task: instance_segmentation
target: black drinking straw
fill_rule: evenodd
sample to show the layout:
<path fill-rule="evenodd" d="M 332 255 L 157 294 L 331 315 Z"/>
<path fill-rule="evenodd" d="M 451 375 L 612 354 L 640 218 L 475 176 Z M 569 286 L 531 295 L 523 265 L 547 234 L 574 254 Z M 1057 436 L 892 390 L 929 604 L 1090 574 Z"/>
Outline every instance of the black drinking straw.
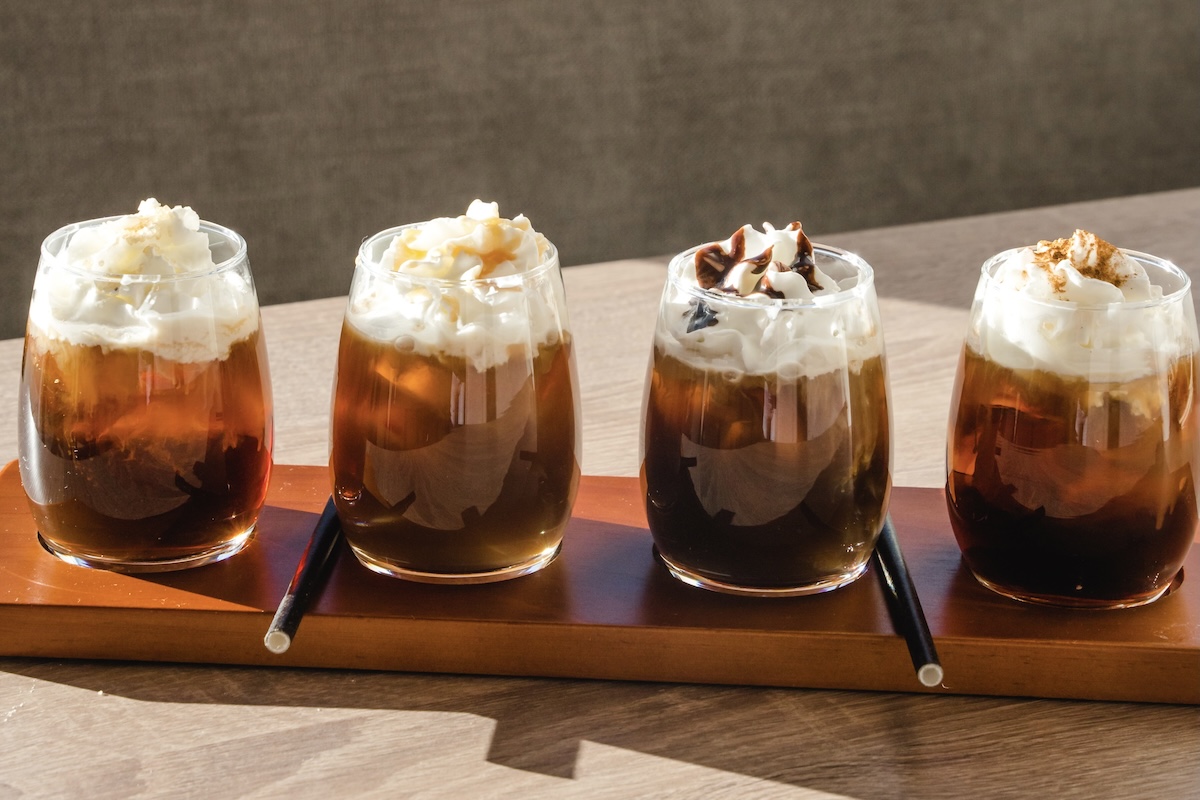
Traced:
<path fill-rule="evenodd" d="M 324 581 L 326 569 L 336 548 L 341 530 L 332 496 L 327 503 L 315 528 L 309 543 L 298 565 L 295 573 L 264 638 L 264 646 L 273 653 L 281 654 L 288 650 L 312 596 Z"/>
<path fill-rule="evenodd" d="M 898 544 L 891 519 L 889 514 L 885 519 L 882 531 L 877 542 L 874 555 L 888 603 L 894 627 L 905 639 L 919 683 L 927 687 L 940 686 L 944 676 L 944 671 L 939 661 L 931 634 L 909 572 Z"/>

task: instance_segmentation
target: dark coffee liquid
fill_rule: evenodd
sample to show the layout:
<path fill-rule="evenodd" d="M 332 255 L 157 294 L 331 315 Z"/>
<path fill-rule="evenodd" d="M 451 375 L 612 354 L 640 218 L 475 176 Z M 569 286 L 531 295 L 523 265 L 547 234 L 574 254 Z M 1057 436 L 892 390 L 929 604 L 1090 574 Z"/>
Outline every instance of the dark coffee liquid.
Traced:
<path fill-rule="evenodd" d="M 1041 371 L 1008 369 L 965 348 L 961 359 L 950 434 L 947 494 L 951 521 L 966 563 L 981 580 L 1010 595 L 1083 606 L 1138 604 L 1160 595 L 1179 571 L 1195 534 L 1197 521 L 1195 471 L 1197 463 L 1196 360 L 1191 356 L 1173 361 L 1166 374 L 1105 386 Z"/>
<path fill-rule="evenodd" d="M 271 396 L 265 349 L 259 331 L 233 345 L 227 358 L 216 362 L 180 363 L 139 350 L 76 346 L 27 338 L 22 377 L 21 433 L 23 457 L 22 474 L 38 530 L 54 549 L 95 563 L 156 563 L 198 558 L 243 537 L 252 529 L 266 496 L 271 463 Z"/>
<path fill-rule="evenodd" d="M 507 362 L 480 372 L 461 357 L 419 355 L 366 337 L 346 323 L 341 337 L 333 415 L 331 465 L 335 486 L 334 496 L 347 538 L 355 548 L 386 569 L 446 576 L 503 571 L 556 548 L 568 521 L 579 478 L 575 379 L 569 339 L 540 347 L 534 354 L 517 353 Z"/>
<path fill-rule="evenodd" d="M 783 589 L 813 585 L 853 573 L 865 563 L 881 526 L 890 486 L 888 416 L 883 358 L 868 359 L 857 372 L 834 372 L 812 378 L 787 379 L 777 375 L 730 375 L 693 367 L 655 348 L 648 381 L 641 477 L 648 519 L 656 546 L 669 561 L 707 579 L 739 587 Z"/>

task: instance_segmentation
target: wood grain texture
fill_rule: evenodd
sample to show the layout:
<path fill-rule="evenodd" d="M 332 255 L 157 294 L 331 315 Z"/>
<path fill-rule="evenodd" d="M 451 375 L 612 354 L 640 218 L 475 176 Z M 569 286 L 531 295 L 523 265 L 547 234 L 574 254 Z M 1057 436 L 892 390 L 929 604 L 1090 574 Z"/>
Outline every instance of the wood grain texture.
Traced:
<path fill-rule="evenodd" d="M 512 677 L 483 677 L 356 670 L 100 662 L 0 657 L 0 797 L 266 796 L 577 797 L 592 798 L 734 796 L 785 798 L 1084 798 L 1200 797 L 1200 707 L 1182 705 Z M 834 235 L 813 231 L 816 239 L 858 251 L 875 266 L 884 319 L 895 420 L 897 485 L 940 487 L 950 383 L 979 264 L 994 251 L 1086 227 L 1119 244 L 1172 258 L 1195 277 L 1200 261 L 1200 188 L 1190 190 Z M 666 258 L 566 269 L 568 303 L 579 352 L 584 406 L 584 470 L 591 475 L 634 475 L 637 463 L 637 420 L 650 334 Z M 332 360 L 344 299 L 334 298 L 263 309 L 277 402 L 277 461 L 283 465 L 325 463 Z M 0 341 L 0 464 L 16 457 L 16 400 L 21 342 Z"/>
<path fill-rule="evenodd" d="M 55 560 L 38 545 L 14 463 L 0 472 L 0 625 L 11 634 L 0 644 L 0 655 L 221 663 L 872 690 L 920 691 L 902 641 L 895 635 L 878 582 L 872 574 L 838 591 L 812 597 L 770 601 L 724 596 L 683 586 L 654 561 L 636 478 L 584 477 L 561 555 L 545 570 L 521 580 L 480 586 L 441 587 L 397 581 L 369 572 L 344 548 L 290 650 L 280 657 L 267 652 L 260 641 L 324 504 L 329 479 L 323 467 L 278 467 L 255 539 L 245 551 L 215 566 L 148 577 L 80 569 Z M 1200 581 L 1186 581 L 1168 597 L 1146 608 L 1115 615 L 1060 611 L 1014 604 L 980 587 L 961 566 L 939 489 L 897 488 L 890 507 L 947 674 L 941 692 L 1200 704 Z M 1200 551 L 1185 568 L 1200 575 Z"/>

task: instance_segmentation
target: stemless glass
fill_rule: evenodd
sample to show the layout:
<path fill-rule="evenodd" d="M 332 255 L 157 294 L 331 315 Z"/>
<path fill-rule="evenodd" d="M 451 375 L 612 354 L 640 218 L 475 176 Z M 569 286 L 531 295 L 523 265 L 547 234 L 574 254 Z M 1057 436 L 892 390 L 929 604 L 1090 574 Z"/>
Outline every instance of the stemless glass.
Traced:
<path fill-rule="evenodd" d="M 340 342 L 332 411 L 331 469 L 335 501 L 348 543 L 361 563 L 382 574 L 429 583 L 483 583 L 517 577 L 543 568 L 558 554 L 580 478 L 580 438 L 577 376 L 557 251 L 550 243 L 540 264 L 528 272 L 500 277 L 452 280 L 393 271 L 378 262 L 392 240 L 411 225 L 386 230 L 366 240 L 359 251 Z"/>
<path fill-rule="evenodd" d="M 273 441 L 272 399 L 266 350 L 244 239 L 232 230 L 201 221 L 216 268 L 203 273 L 170 275 L 104 274 L 76 267 L 65 259 L 66 247 L 79 231 L 118 219 L 114 217 L 73 224 L 53 233 L 43 242 L 26 335 L 20 392 L 19 427 L 20 474 L 43 544 L 52 553 L 71 563 L 126 572 L 166 571 L 208 564 L 233 555 L 249 542 L 266 497 Z M 86 307 L 83 318 L 74 315 L 75 307 Z"/>
<path fill-rule="evenodd" d="M 1079 608 L 1117 608 L 1149 604 L 1164 594 L 1180 572 L 1197 525 L 1197 331 L 1189 277 L 1169 261 L 1125 249 L 1124 256 L 1139 263 L 1164 294 L 1160 300 L 1092 305 L 1032 298 L 997 283 L 996 271 L 1015 251 L 1011 249 L 984 262 L 959 365 L 949 423 L 946 490 L 951 522 L 967 567 L 985 587 L 1018 600 Z"/>
<path fill-rule="evenodd" d="M 641 478 L 645 507 L 658 556 L 677 579 L 706 589 L 755 596 L 789 596 L 829 591 L 857 579 L 865 570 L 883 521 L 891 484 L 890 418 L 884 348 L 871 267 L 857 255 L 814 243 L 817 267 L 839 282 L 842 290 L 806 301 L 751 299 L 705 291 L 681 276 L 699 248 L 684 251 L 672 260 L 660 307 L 645 393 L 641 448 Z"/>

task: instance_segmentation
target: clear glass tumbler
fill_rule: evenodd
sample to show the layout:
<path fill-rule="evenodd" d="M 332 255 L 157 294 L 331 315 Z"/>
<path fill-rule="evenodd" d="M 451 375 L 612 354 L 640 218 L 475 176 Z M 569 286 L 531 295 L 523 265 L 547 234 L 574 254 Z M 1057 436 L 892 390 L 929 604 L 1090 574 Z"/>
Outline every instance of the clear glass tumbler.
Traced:
<path fill-rule="evenodd" d="M 258 306 L 244 240 L 232 230 L 201 221 L 216 268 L 200 273 L 160 275 L 102 273 L 77 267 L 64 256 L 71 240 L 78 232 L 118 219 L 114 217 L 73 224 L 54 233 L 43 242 L 26 335 L 20 392 L 19 427 L 20 474 L 43 544 L 50 552 L 71 563 L 128 572 L 166 571 L 202 565 L 230 557 L 249 542 L 266 497 L 273 441 L 271 386 Z"/>
<path fill-rule="evenodd" d="M 1197 331 L 1189 277 L 1168 260 L 1124 250 L 1162 290 L 1162 299 L 1093 305 L 1031 298 L 999 284 L 996 272 L 1016 251 L 1005 251 L 984 263 L 959 364 L 949 423 L 946 490 L 951 521 L 966 565 L 983 585 L 1016 600 L 1083 608 L 1115 608 L 1148 604 L 1163 595 L 1177 576 L 1197 530 L 1196 474 L 1200 427 L 1197 415 Z"/>
<path fill-rule="evenodd" d="M 890 415 L 883 340 L 871 267 L 857 255 L 815 243 L 813 257 L 821 271 L 837 280 L 841 290 L 809 300 L 753 299 L 703 290 L 682 276 L 699 247 L 674 257 L 661 301 L 644 398 L 641 477 L 645 506 L 658 557 L 676 578 L 705 589 L 754 596 L 789 596 L 829 591 L 862 576 L 883 523 L 891 485 Z"/>
<path fill-rule="evenodd" d="M 558 554 L 578 486 L 580 471 L 580 425 L 577 375 L 557 251 L 549 244 L 540 264 L 526 273 L 455 281 L 381 267 L 380 258 L 394 238 L 411 225 L 384 231 L 368 239 L 360 248 L 341 336 L 333 401 L 330 461 L 335 501 L 347 540 L 362 564 L 382 574 L 429 583 L 482 583 L 517 577 L 543 568 Z"/>

